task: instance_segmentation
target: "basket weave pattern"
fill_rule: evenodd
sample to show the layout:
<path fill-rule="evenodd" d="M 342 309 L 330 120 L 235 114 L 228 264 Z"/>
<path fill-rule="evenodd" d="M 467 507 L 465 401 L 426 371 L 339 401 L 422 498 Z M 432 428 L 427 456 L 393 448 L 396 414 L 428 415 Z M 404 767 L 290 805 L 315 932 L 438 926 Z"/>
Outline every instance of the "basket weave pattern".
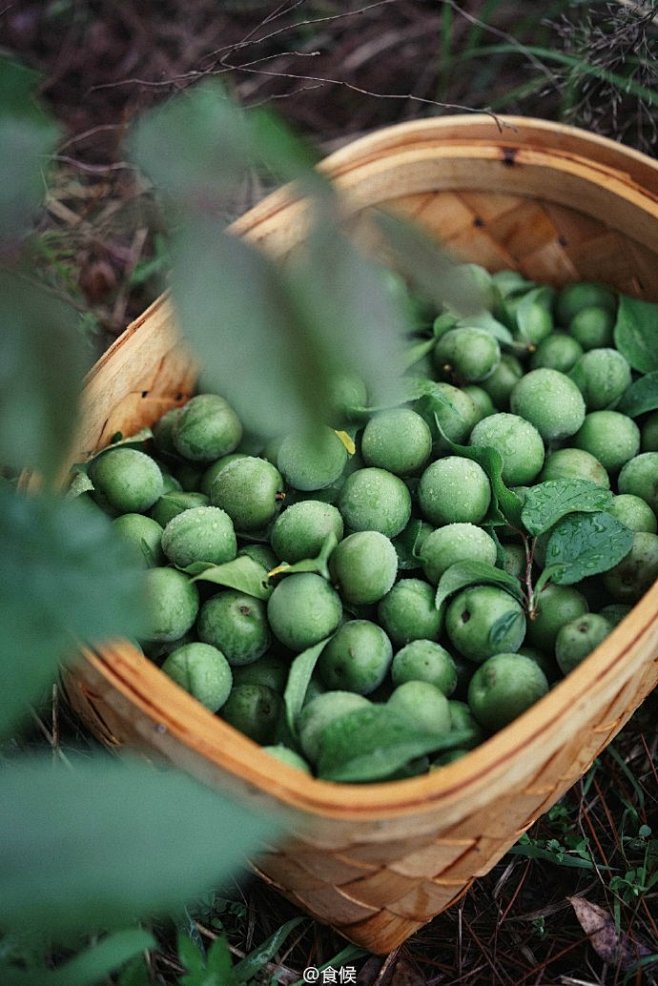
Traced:
<path fill-rule="evenodd" d="M 253 869 L 306 911 L 371 951 L 387 952 L 460 897 L 475 878 L 486 873 L 529 826 L 573 785 L 658 682 L 658 588 L 656 584 L 591 657 L 529 712 L 460 761 L 424 777 L 375 785 L 340 785 L 304 778 L 291 768 L 274 763 L 255 744 L 206 711 L 124 641 L 83 652 L 83 659 L 65 681 L 71 703 L 86 723 L 109 746 L 125 745 L 173 762 L 204 781 L 260 809 L 280 812 L 290 834 L 286 842 L 260 854 Z M 468 117 L 393 127 L 336 153 L 323 165 L 342 191 L 346 210 L 359 236 L 364 207 L 381 204 L 414 217 L 460 257 L 496 269 L 513 267 L 532 279 L 557 284 L 582 278 L 606 281 L 625 293 L 658 300 L 658 167 L 643 156 L 574 130 L 532 121 L 513 120 L 501 132 L 490 119 Z M 136 431 L 193 393 L 196 367 L 177 337 L 168 299 L 162 298 L 122 336 L 93 371 L 87 387 L 84 418 L 71 461 L 107 443 L 113 433 Z M 283 257 L 303 240 L 306 206 L 287 190 L 269 197 L 235 224 L 235 231 Z"/>

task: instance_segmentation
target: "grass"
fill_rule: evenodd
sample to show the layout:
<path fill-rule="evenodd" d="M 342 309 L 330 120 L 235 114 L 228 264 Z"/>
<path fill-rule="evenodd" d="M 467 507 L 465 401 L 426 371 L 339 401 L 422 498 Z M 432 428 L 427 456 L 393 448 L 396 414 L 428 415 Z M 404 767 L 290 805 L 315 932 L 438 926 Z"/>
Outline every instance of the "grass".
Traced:
<path fill-rule="evenodd" d="M 519 18 L 519 5 L 505 0 L 434 4 L 399 3 L 233 3 L 233 11 L 219 15 L 200 1 L 193 10 L 172 4 L 167 17 L 155 12 L 150 22 L 123 5 L 97 4 L 95 46 L 101 45 L 102 65 L 113 67 L 112 32 L 131 37 L 139 73 L 120 68 L 112 78 L 99 78 L 98 46 L 82 61 L 90 18 L 80 16 L 76 4 L 44 4 L 77 53 L 69 73 L 47 33 L 24 42 L 14 26 L 7 35 L 18 54 L 43 68 L 44 90 L 73 137 L 49 179 L 48 213 L 39 229 L 40 276 L 79 310 L 83 334 L 101 350 L 131 317 L 138 315 L 161 290 L 169 262 L 150 195 L 122 157 L 120 144 L 107 144 L 145 104 L 190 80 L 187 73 L 201 65 L 222 74 L 245 103 L 269 103 L 319 144 L 340 142 L 361 131 L 427 113 L 446 113 L 445 104 L 560 119 L 593 129 L 642 149 L 653 146 L 656 131 L 656 31 L 652 5 L 555 1 Z M 360 986 L 606 984 L 607 986 L 658 982 L 658 695 L 652 695 L 581 780 L 458 903 L 385 958 L 362 954 L 247 873 L 198 904 L 181 923 L 153 923 L 159 947 L 113 981 L 121 985 L 231 986 L 231 981 L 301 983 L 305 968 L 356 969 Z M 71 720 L 55 689 L 51 705 L 36 711 L 32 730 L 10 744 L 10 751 L 44 745 L 65 760 L 71 749 L 94 745 L 95 741 Z M 195 32 L 191 62 L 176 42 L 175 28 L 185 36 L 187 19 Z M 19 943 L 0 943 L 0 948 L 22 951 Z M 244 205 L 260 194 L 249 186 Z"/>

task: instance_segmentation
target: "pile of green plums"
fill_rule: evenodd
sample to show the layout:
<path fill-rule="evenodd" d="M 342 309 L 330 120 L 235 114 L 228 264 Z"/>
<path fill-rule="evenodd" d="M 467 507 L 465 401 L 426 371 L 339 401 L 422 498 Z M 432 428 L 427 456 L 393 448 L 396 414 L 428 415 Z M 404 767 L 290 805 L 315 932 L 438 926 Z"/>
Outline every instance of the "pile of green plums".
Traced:
<path fill-rule="evenodd" d="M 503 297 L 512 343 L 492 332 L 485 319 L 467 320 L 417 304 L 409 339 L 428 341 L 421 357 L 405 375 L 408 396 L 394 406 L 369 409 L 367 392 L 358 379 L 337 381 L 336 409 L 327 424 L 261 442 L 244 432 L 238 413 L 221 396 L 203 392 L 161 417 L 144 443 L 122 442 L 101 452 L 87 467 L 93 497 L 146 568 L 151 628 L 142 651 L 207 708 L 288 763 L 313 773 L 328 726 L 373 704 L 385 704 L 414 727 L 437 737 L 437 754 L 420 757 L 415 770 L 433 769 L 456 758 L 523 713 L 600 643 L 658 576 L 658 411 L 633 418 L 615 409 L 637 375 L 613 342 L 617 294 L 599 283 L 576 283 L 542 293 L 525 308 L 522 335 L 514 327 L 516 274 L 505 270 L 489 278 L 495 295 L 489 310 Z M 484 466 L 454 450 L 457 445 L 496 449 L 502 458 L 502 483 L 520 493 L 550 479 L 581 478 L 613 492 L 612 513 L 635 534 L 629 555 L 602 576 L 570 585 L 546 584 L 531 612 L 500 584 L 468 584 L 436 608 L 437 584 L 453 564 L 470 561 L 494 566 L 527 584 L 541 574 L 541 537 L 529 555 L 528 540 L 508 525 L 492 522 L 493 481 Z M 295 659 L 318 648 L 315 666 L 291 729 L 284 696 Z M 248 557 L 258 590 L 231 562 Z M 203 580 L 210 569 L 219 580 Z"/>

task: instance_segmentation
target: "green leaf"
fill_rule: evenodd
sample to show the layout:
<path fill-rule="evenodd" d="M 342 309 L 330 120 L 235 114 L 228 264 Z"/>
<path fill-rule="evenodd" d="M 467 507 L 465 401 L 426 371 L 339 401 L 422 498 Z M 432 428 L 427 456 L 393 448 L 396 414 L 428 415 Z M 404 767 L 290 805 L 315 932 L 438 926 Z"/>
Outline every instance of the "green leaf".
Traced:
<path fill-rule="evenodd" d="M 471 327 L 480 328 L 496 338 L 504 344 L 511 345 L 514 343 L 514 338 L 510 330 L 497 319 L 489 311 L 483 311 L 473 316 L 460 319 L 457 324 L 457 327 Z"/>
<path fill-rule="evenodd" d="M 144 957 L 139 956 L 130 961 L 122 971 L 117 982 L 117 986 L 151 986 L 151 980 Z"/>
<path fill-rule="evenodd" d="M 421 557 L 417 550 L 423 534 L 428 525 L 423 520 L 415 518 L 409 522 L 400 535 L 394 538 L 392 542 L 398 555 L 398 570 L 412 570 L 421 567 Z"/>
<path fill-rule="evenodd" d="M 82 952 L 53 971 L 40 970 L 36 971 L 25 971 L 9 968 L 1 968 L 3 986 L 91 986 L 98 983 L 139 953 L 156 946 L 156 941 L 150 933 L 135 928 L 116 932 L 105 937 L 101 941 Z M 127 985 L 121 977 L 120 986 Z"/>
<path fill-rule="evenodd" d="M 610 570 L 628 554 L 633 544 L 633 533 L 607 512 L 594 513 L 574 513 L 562 518 L 554 528 L 548 540 L 546 551 L 545 567 L 561 566 L 561 570 L 555 572 L 552 578 L 553 582 L 564 585 L 574 584 L 589 576 Z"/>
<path fill-rule="evenodd" d="M 5 617 L 0 644 L 0 734 L 9 734 L 26 712 L 29 703 L 37 700 L 56 674 L 57 662 L 73 657 L 81 641 L 97 642 L 112 636 L 139 636 L 144 630 L 144 572 L 107 520 L 94 506 L 81 500 L 22 495 L 0 489 L 0 606 Z"/>
<path fill-rule="evenodd" d="M 250 145 L 246 117 L 229 98 L 221 84 L 215 81 L 194 88 L 184 94 L 170 99 L 141 118 L 131 135 L 129 146 L 131 155 L 149 176 L 158 188 L 183 207 L 201 209 L 219 205 L 222 196 L 238 185 L 250 163 Z"/>
<path fill-rule="evenodd" d="M 292 661 L 284 694 L 284 704 L 286 712 L 286 722 L 293 736 L 297 737 L 297 720 L 303 706 L 309 683 L 319 656 L 330 638 L 328 637 L 297 655 Z"/>
<path fill-rule="evenodd" d="M 440 609 L 449 597 L 462 589 L 472 585 L 485 584 L 496 585 L 505 590 L 522 604 L 524 600 L 523 591 L 519 580 L 505 571 L 487 563 L 473 560 L 458 562 L 450 566 L 442 575 L 439 581 L 435 598 L 436 609 Z"/>
<path fill-rule="evenodd" d="M 491 647 L 500 649 L 499 648 L 518 624 L 525 624 L 525 618 L 523 612 L 517 611 L 510 611 L 497 619 L 492 625 L 489 631 L 488 638 Z"/>
<path fill-rule="evenodd" d="M 613 494 L 590 481 L 577 479 L 559 479 L 540 483 L 527 490 L 521 514 L 522 520 L 528 532 L 536 536 L 545 533 L 565 515 L 576 512 L 597 512 L 607 510 L 613 503 Z"/>
<path fill-rule="evenodd" d="M 269 436 L 299 429 L 309 421 L 319 421 L 330 404 L 330 393 L 325 375 L 326 361 L 318 333 L 306 325 L 279 269 L 271 259 L 244 240 L 224 234 L 211 219 L 199 218 L 182 226 L 174 243 L 172 285 L 178 323 L 203 366 L 204 387 L 222 393 L 236 409 L 248 431 Z"/>
<path fill-rule="evenodd" d="M 292 932 L 301 924 L 309 919 L 301 916 L 291 919 L 283 924 L 260 945 L 235 965 L 233 972 L 237 983 L 250 983 L 280 951 Z M 219 986 L 225 986 L 224 981 Z"/>
<path fill-rule="evenodd" d="M 403 369 L 409 369 L 432 352 L 436 343 L 435 338 L 418 341 L 406 350 L 403 361 Z"/>
<path fill-rule="evenodd" d="M 267 579 L 267 574 L 264 567 L 247 555 L 241 555 L 230 561 L 219 565 L 213 565 L 202 562 L 193 563 L 182 570 L 193 576 L 192 581 L 205 581 L 235 589 L 262 600 L 268 599 L 273 590 Z"/>
<path fill-rule="evenodd" d="M 205 973 L 205 964 L 204 955 L 199 945 L 184 933 L 179 933 L 177 941 L 177 948 L 178 956 L 181 962 L 186 968 L 188 975 L 183 977 L 183 983 L 187 986 L 199 981 Z"/>
<path fill-rule="evenodd" d="M 398 403 L 402 389 L 402 372 L 408 325 L 400 297 L 392 294 L 387 286 L 387 271 L 362 253 L 345 234 L 336 209 L 317 203 L 312 226 L 301 248 L 286 267 L 289 294 L 294 298 L 302 316 L 305 333 L 314 344 L 323 375 L 316 383 L 325 384 L 327 375 L 355 375 L 365 382 L 371 405 Z"/>
<path fill-rule="evenodd" d="M 581 857 L 569 854 L 566 850 L 558 853 L 542 847 L 533 842 L 528 841 L 526 842 L 519 842 L 508 850 L 509 853 L 532 859 L 537 859 L 553 863 L 553 864 L 570 868 L 593 870 L 594 866 L 591 860 L 586 860 Z"/>
<path fill-rule="evenodd" d="M 475 315 L 485 307 L 483 294 L 478 281 L 469 265 L 458 263 L 417 224 L 399 216 L 379 210 L 373 210 L 372 214 L 378 229 L 383 235 L 385 244 L 392 256 L 393 264 L 409 281 L 414 289 L 432 301 L 439 311 L 445 306 L 462 316 Z"/>
<path fill-rule="evenodd" d="M 162 914 L 180 910 L 184 904 L 227 877 L 242 863 L 241 854 L 253 852 L 264 837 L 272 838 L 278 826 L 261 812 L 257 816 L 181 773 L 156 768 L 141 761 L 119 760 L 101 754 L 73 760 L 68 764 L 53 763 L 51 755 L 4 764 L 0 779 L 0 926 L 10 929 L 36 929 L 56 937 L 81 929 L 115 926 L 148 914 Z"/>
<path fill-rule="evenodd" d="M 331 554 L 338 543 L 338 539 L 334 532 L 330 532 L 325 539 L 319 553 L 315 558 L 303 559 L 294 563 L 283 562 L 275 568 L 269 573 L 269 577 L 306 572 L 316 573 L 330 581 L 330 575 L 328 567 L 328 561 Z"/>
<path fill-rule="evenodd" d="M 90 465 L 108 452 L 120 447 L 135 448 L 142 451 L 153 437 L 153 433 L 150 428 L 145 427 L 130 436 L 124 437 L 122 433 L 117 433 L 108 444 L 83 462 L 77 463 L 71 468 L 74 474 L 74 479 L 77 474 L 83 473 L 87 473 Z M 89 481 L 90 485 L 86 488 L 94 489 L 93 484 Z"/>
<path fill-rule="evenodd" d="M 653 410 L 658 409 L 658 370 L 646 374 L 633 382 L 624 394 L 615 408 L 620 413 L 635 417 Z"/>
<path fill-rule="evenodd" d="M 617 320 L 614 329 L 614 339 L 616 347 L 633 369 L 646 373 L 658 370 L 658 304 L 620 294 Z"/>
<path fill-rule="evenodd" d="M 15 274 L 0 271 L 0 408 L 0 462 L 16 470 L 26 467 L 39 470 L 49 480 L 55 475 L 67 450 L 78 412 L 78 395 L 87 365 L 73 310 L 54 298 L 44 289 Z"/>
<path fill-rule="evenodd" d="M 237 986 L 238 981 L 234 974 L 232 960 L 227 941 L 224 935 L 220 935 L 212 944 L 206 955 L 203 953 L 201 944 L 197 945 L 184 934 L 178 936 L 178 952 L 180 960 L 187 970 L 187 974 L 183 975 L 180 980 L 180 986 Z"/>
<path fill-rule="evenodd" d="M 332 189 L 328 181 L 315 169 L 320 157 L 316 149 L 301 136 L 294 133 L 285 123 L 281 117 L 266 108 L 251 108 L 248 114 L 251 154 L 258 161 L 262 161 L 268 169 L 279 179 L 285 181 L 301 181 L 308 192 L 323 196 L 332 194 Z"/>
<path fill-rule="evenodd" d="M 554 289 L 545 285 L 541 285 L 526 292 L 514 308 L 514 319 L 519 336 L 523 339 L 535 341 L 536 313 L 537 306 L 550 310 L 555 293 Z"/>
<path fill-rule="evenodd" d="M 463 738 L 461 733 L 430 734 L 416 730 L 407 719 L 388 706 L 373 704 L 345 714 L 329 724 L 321 735 L 318 771 L 319 778 L 339 782 L 362 782 L 383 780 L 415 758 L 429 753 L 458 747 Z"/>
<path fill-rule="evenodd" d="M 37 74 L 8 58 L 0 58 L 0 91 L 2 95 L 0 106 L 0 146 L 2 150 L 0 157 L 0 241 L 20 236 L 33 218 L 44 196 L 45 184 L 43 172 L 60 135 L 59 129 L 35 99 L 38 80 Z"/>
<path fill-rule="evenodd" d="M 200 213 L 215 210 L 221 215 L 226 209 L 227 195 L 241 184 L 248 169 L 263 164 L 281 180 L 301 179 L 316 192 L 329 194 L 329 184 L 313 167 L 318 157 L 303 140 L 297 137 L 271 111 L 253 109 L 247 112 L 231 99 L 224 86 L 214 78 L 176 96 L 142 117 L 133 132 L 129 143 L 131 154 L 152 180 L 180 210 Z"/>

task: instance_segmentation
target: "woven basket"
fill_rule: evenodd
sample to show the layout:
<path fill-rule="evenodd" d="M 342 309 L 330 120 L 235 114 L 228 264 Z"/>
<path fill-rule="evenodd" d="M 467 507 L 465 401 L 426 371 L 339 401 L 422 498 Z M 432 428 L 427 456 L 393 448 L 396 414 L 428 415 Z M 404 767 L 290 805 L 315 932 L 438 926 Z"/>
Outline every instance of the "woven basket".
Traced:
<path fill-rule="evenodd" d="M 578 779 L 658 681 L 658 583 L 594 653 L 532 709 L 460 761 L 425 776 L 391 783 L 341 785 L 307 778 L 290 767 L 274 763 L 257 745 L 205 710 L 123 640 L 96 650 L 87 649 L 66 684 L 71 703 L 92 731 L 111 747 L 128 746 L 168 760 L 213 786 L 259 809 L 283 812 L 289 835 L 286 843 L 260 855 L 254 869 L 307 912 L 373 952 L 387 952 L 463 895 L 473 879 L 488 872 L 520 835 Z M 358 227 L 362 209 L 383 204 L 414 217 L 460 257 L 494 269 L 515 268 L 531 279 L 553 283 L 596 278 L 638 297 L 658 300 L 658 166 L 640 154 L 572 128 L 523 118 L 504 119 L 502 127 L 486 116 L 463 116 L 394 126 L 355 142 L 328 158 L 322 166 L 343 193 L 346 212 Z M 91 372 L 85 392 L 83 419 L 72 461 L 103 447 L 115 432 L 134 432 L 193 394 L 195 364 L 177 340 L 168 299 L 163 296 L 121 336 Z M 282 256 L 303 240 L 305 204 L 287 188 L 265 199 L 233 226 L 235 232 Z"/>

